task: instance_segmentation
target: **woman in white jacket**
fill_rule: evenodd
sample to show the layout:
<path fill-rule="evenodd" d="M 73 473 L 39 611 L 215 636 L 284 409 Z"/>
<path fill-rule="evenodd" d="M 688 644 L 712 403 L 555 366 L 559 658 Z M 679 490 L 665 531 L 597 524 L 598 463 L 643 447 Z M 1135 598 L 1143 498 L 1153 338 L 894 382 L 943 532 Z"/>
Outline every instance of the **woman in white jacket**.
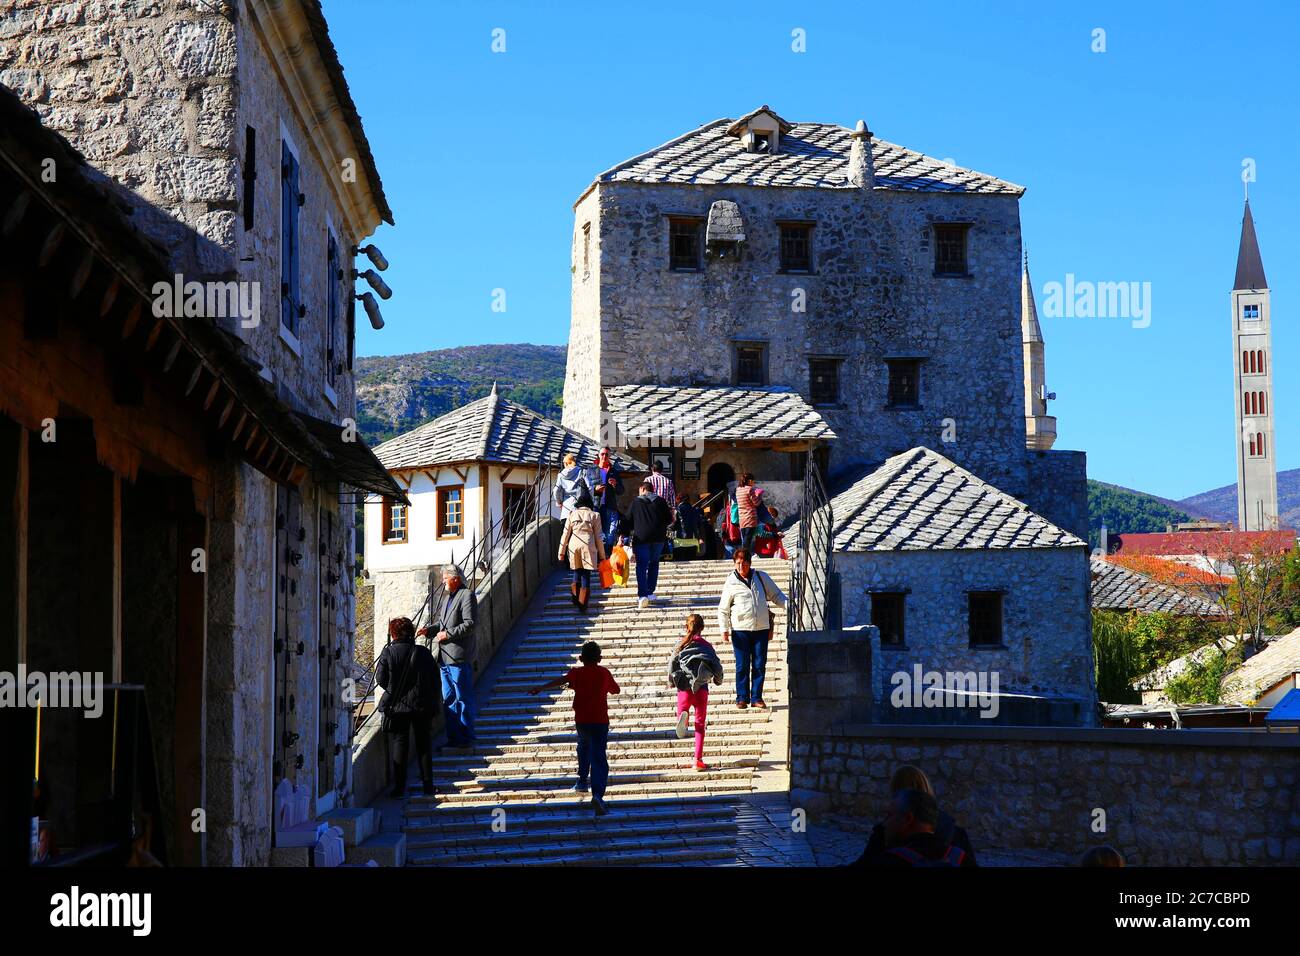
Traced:
<path fill-rule="evenodd" d="M 593 484 L 590 474 L 578 464 L 576 454 L 569 453 L 564 456 L 564 468 L 557 477 L 554 489 L 554 505 L 560 509 L 562 520 L 567 518 L 574 508 L 579 495 L 585 490 L 589 495 L 593 494 Z"/>
<path fill-rule="evenodd" d="M 785 608 L 787 601 L 786 596 L 765 572 L 752 568 L 750 552 L 743 548 L 737 548 L 733 557 L 735 570 L 724 582 L 718 611 L 719 627 L 724 640 L 733 644 L 736 667 L 736 704 L 738 709 L 745 709 L 751 705 L 758 708 L 767 708 L 762 695 L 768 647 L 774 627 L 769 601 Z"/>

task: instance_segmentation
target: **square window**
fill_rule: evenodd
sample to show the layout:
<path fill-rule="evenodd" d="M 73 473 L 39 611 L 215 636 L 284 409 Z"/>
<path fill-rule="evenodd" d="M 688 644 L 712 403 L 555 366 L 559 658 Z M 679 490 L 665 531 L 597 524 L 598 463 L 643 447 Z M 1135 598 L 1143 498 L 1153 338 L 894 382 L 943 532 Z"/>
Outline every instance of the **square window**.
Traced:
<path fill-rule="evenodd" d="M 383 504 L 383 539 L 385 543 L 405 543 L 408 539 L 408 518 L 407 507 L 386 497 Z"/>
<path fill-rule="evenodd" d="M 810 381 L 809 388 L 811 400 L 814 405 L 832 406 L 840 404 L 839 380 L 841 359 L 811 359 L 809 365 Z"/>
<path fill-rule="evenodd" d="M 785 223 L 780 226 L 781 231 L 780 250 L 780 269 L 785 272 L 810 272 L 812 267 L 811 256 L 811 242 L 812 226 L 808 224 L 799 224 Z"/>
<path fill-rule="evenodd" d="M 762 345 L 737 345 L 735 349 L 736 385 L 766 385 L 766 347 Z"/>
<path fill-rule="evenodd" d="M 1257 304 L 1247 304 L 1242 307 L 1243 320 L 1258 320 L 1260 317 L 1260 306 Z"/>
<path fill-rule="evenodd" d="M 871 595 L 871 623 L 879 629 L 881 646 L 904 646 L 905 592 L 878 592 Z"/>
<path fill-rule="evenodd" d="M 887 361 L 889 374 L 887 404 L 891 407 L 914 407 L 919 405 L 919 371 L 921 363 L 919 359 L 897 359 Z"/>
<path fill-rule="evenodd" d="M 463 537 L 464 503 L 464 486 L 439 488 L 437 492 L 438 512 L 438 537 Z"/>
<path fill-rule="evenodd" d="M 935 274 L 943 276 L 964 276 L 968 274 L 967 261 L 967 236 L 970 225 L 946 223 L 934 225 L 935 253 Z"/>
<path fill-rule="evenodd" d="M 1003 594 L 998 591 L 973 591 L 968 593 L 969 643 L 971 647 L 994 646 L 1001 646 L 1003 642 Z"/>
<path fill-rule="evenodd" d="M 670 255 L 670 269 L 678 271 L 698 271 L 701 267 L 701 257 L 703 219 L 671 218 L 669 227 Z"/>

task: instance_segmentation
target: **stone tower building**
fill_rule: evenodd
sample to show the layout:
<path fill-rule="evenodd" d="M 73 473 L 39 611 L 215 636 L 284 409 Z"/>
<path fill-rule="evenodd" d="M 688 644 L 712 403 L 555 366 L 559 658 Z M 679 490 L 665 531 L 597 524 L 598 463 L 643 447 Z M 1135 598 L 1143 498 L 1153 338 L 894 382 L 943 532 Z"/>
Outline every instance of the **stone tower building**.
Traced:
<path fill-rule="evenodd" d="M 1235 377 L 1235 400 L 1239 407 L 1237 445 L 1238 527 L 1244 531 L 1270 530 L 1277 526 L 1278 514 L 1272 395 L 1271 313 L 1270 293 L 1265 275 L 1248 200 L 1244 212 L 1235 279 L 1231 295 Z"/>
<path fill-rule="evenodd" d="M 601 173 L 575 203 L 572 261 L 572 312 L 563 424 L 584 434 L 609 436 L 611 429 L 673 467 L 679 490 L 712 490 L 745 469 L 753 472 L 778 501 L 797 495 L 804 460 L 812 453 L 833 479 L 847 478 L 918 445 L 930 446 L 1076 534 L 1087 534 L 1083 454 L 1050 450 L 1055 424 L 1045 411 L 1041 339 L 1026 343 L 1024 289 L 1019 202 L 1023 186 L 939 161 L 874 137 L 864 124 L 791 123 L 765 105 L 737 119 L 718 119 Z M 692 448 L 673 441 L 665 422 L 694 432 Z"/>
<path fill-rule="evenodd" d="M 1045 345 L 1039 323 L 1026 254 L 1022 277 L 1022 329 L 1024 356 L 1026 442 L 1028 449 L 1045 451 L 1051 448 L 1056 438 L 1056 418 L 1047 414 L 1047 403 L 1053 395 L 1046 390 L 1045 360 Z"/>

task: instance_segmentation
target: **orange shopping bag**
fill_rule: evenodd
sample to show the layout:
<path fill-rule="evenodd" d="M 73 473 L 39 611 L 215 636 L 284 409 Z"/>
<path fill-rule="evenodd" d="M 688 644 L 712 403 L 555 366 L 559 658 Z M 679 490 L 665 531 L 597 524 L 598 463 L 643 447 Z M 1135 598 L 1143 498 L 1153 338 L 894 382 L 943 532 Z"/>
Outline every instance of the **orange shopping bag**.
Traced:
<path fill-rule="evenodd" d="M 609 588 L 613 586 L 614 580 L 614 573 L 611 562 L 608 558 L 599 563 L 599 574 L 602 588 Z"/>
<path fill-rule="evenodd" d="M 629 559 L 626 551 L 621 543 L 614 546 L 610 555 L 609 562 L 611 566 L 614 584 L 621 586 L 626 585 L 629 577 Z"/>

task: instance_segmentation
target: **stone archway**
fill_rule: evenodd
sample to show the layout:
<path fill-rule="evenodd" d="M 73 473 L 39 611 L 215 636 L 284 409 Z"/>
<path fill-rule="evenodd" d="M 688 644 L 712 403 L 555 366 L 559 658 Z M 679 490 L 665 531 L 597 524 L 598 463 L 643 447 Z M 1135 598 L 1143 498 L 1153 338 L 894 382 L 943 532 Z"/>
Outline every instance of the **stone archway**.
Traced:
<path fill-rule="evenodd" d="M 721 490 L 726 489 L 731 482 L 735 481 L 736 477 L 734 469 L 729 463 L 719 461 L 713 464 L 708 469 L 706 478 L 708 495 L 711 495 Z"/>

